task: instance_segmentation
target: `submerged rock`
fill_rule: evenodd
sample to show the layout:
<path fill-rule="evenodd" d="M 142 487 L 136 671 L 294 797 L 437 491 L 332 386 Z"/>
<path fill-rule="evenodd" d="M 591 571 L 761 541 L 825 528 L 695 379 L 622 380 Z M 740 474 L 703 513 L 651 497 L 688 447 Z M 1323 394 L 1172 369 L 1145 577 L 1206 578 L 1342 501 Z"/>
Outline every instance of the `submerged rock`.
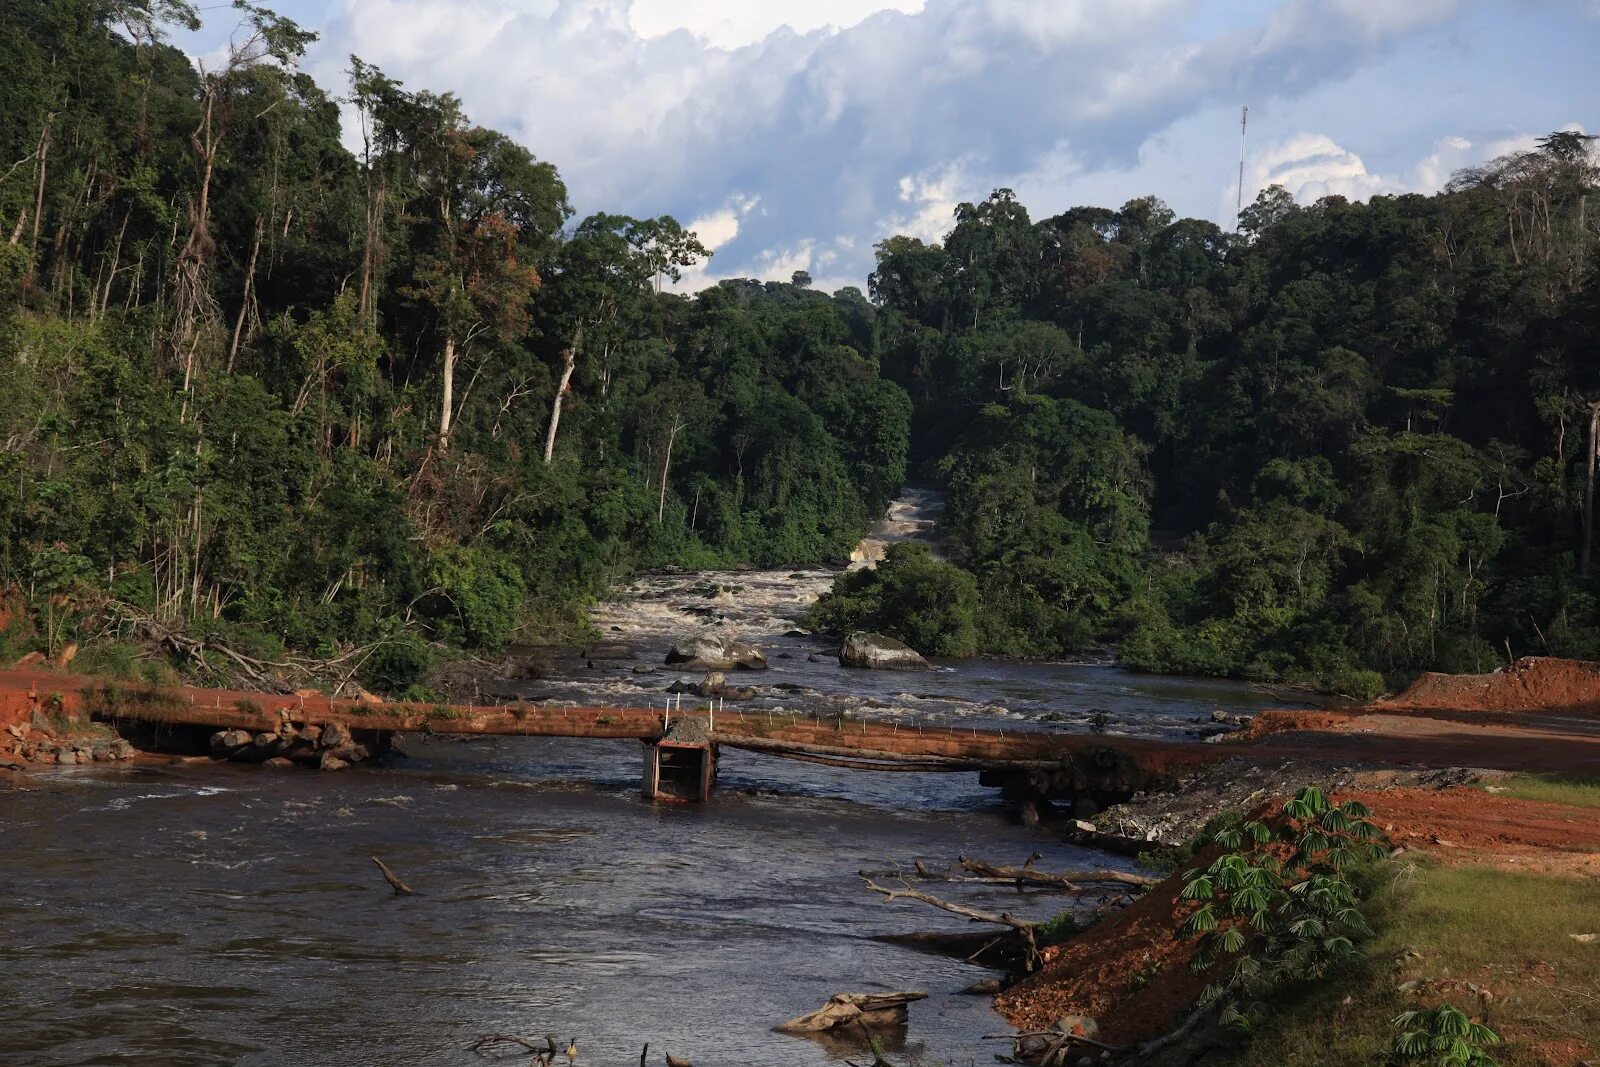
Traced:
<path fill-rule="evenodd" d="M 842 666 L 867 669 L 932 670 L 932 665 L 913 649 L 899 641 L 877 634 L 858 632 L 847 637 L 839 653 L 839 660 Z"/>

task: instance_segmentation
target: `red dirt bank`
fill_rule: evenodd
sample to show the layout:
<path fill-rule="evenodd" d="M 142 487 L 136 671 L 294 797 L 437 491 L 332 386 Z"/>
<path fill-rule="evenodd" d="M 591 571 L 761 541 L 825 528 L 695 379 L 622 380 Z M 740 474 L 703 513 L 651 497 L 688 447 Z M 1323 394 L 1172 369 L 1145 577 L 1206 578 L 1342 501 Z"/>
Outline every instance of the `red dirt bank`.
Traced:
<path fill-rule="evenodd" d="M 1431 766 L 1491 767 L 1600 776 L 1600 663 L 1533 658 L 1484 676 L 1425 675 L 1400 696 L 1357 710 L 1267 711 L 1221 746 L 1239 756 L 1266 755 Z M 1166 1034 L 1193 1004 L 1205 982 L 1187 971 L 1193 945 L 1173 935 L 1193 905 L 1178 900 L 1182 882 L 1175 877 L 1071 941 L 1048 951 L 1044 969 L 996 997 L 996 1009 L 1018 1028 L 1044 1028 L 1067 1014 L 1096 1017 L 1104 1040 L 1124 1046 Z M 1364 785 L 1337 797 L 1365 802 L 1395 846 L 1431 853 L 1438 861 L 1588 878 L 1600 877 L 1600 821 L 1592 810 L 1498 796 L 1476 789 L 1374 788 Z M 1549 1063 L 1577 1063 L 1586 1052 L 1545 1057 Z"/>

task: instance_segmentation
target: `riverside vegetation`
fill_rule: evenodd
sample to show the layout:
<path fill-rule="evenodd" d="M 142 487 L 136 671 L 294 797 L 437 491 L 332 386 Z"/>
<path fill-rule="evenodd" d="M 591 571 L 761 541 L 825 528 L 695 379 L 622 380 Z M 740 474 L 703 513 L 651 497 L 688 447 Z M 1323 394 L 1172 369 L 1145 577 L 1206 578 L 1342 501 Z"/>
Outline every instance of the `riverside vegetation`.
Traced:
<path fill-rule="evenodd" d="M 868 291 L 815 292 L 803 272 L 786 282 L 725 281 L 691 298 L 662 289 L 709 254 L 674 218 L 574 217 L 558 170 L 503 134 L 473 124 L 453 95 L 410 89 L 353 56 L 346 85 L 319 87 L 298 65 L 315 36 L 267 9 L 239 2 L 231 49 L 202 71 L 163 38 L 199 16 L 184 0 L 15 0 L 0 33 L 0 572 L 7 657 L 84 642 L 87 667 L 136 667 L 127 635 L 153 636 L 202 674 L 225 675 L 221 645 L 262 663 L 296 653 L 347 658 L 363 684 L 395 693 L 414 688 L 441 650 L 495 651 L 516 639 L 581 629 L 583 605 L 637 568 L 804 564 L 839 560 L 912 469 L 949 485 L 948 564 L 901 545 L 876 572 L 845 576 L 814 617 L 824 629 L 876 628 L 934 654 L 1057 656 L 1109 641 L 1135 667 L 1301 682 L 1360 695 L 1424 668 L 1482 669 L 1504 649 L 1600 655 L 1600 617 L 1589 572 L 1599 380 L 1591 355 L 1600 313 L 1590 139 L 1569 131 L 1457 176 L 1443 194 L 1297 205 L 1274 187 L 1243 213 L 1238 234 L 1174 215 L 1154 197 L 1034 220 L 1008 190 L 959 208 L 945 240 L 884 239 Z M 356 139 L 340 131 L 340 101 L 359 118 Z"/>

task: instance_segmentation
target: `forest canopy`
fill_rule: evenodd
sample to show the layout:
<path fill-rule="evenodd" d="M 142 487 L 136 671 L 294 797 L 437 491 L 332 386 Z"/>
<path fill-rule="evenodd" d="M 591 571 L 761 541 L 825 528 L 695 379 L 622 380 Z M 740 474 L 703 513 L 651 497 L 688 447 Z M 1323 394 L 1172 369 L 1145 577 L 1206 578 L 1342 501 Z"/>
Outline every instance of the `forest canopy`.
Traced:
<path fill-rule="evenodd" d="M 1260 193 L 1231 234 L 1144 197 L 1117 209 L 1077 208 L 1036 223 L 1007 189 L 956 210 L 955 225 L 940 245 L 897 236 L 881 242 L 871 286 L 884 371 L 912 393 L 914 460 L 950 487 L 950 562 L 978 579 L 977 644 L 988 652 L 1064 656 L 1109 641 L 1133 667 L 1302 682 L 1364 696 L 1423 670 L 1486 670 L 1516 654 L 1600 655 L 1593 556 L 1596 428 L 1600 415 L 1600 216 L 1589 202 L 1600 181 L 1591 136 L 1557 131 L 1535 146 L 1456 175 L 1443 193 L 1297 204 L 1277 186 Z M 895 581 L 852 578 L 816 617 L 838 628 L 862 618 L 893 622 Z"/>
<path fill-rule="evenodd" d="M 948 562 L 905 549 L 875 573 L 848 575 L 814 615 L 830 631 L 870 624 L 936 654 L 1060 656 L 1111 645 L 1131 666 L 1298 682 L 1363 695 L 1424 669 L 1483 669 L 1515 653 L 1600 656 L 1593 555 L 1595 438 L 1600 401 L 1597 169 L 1590 137 L 1569 131 L 1457 175 L 1443 193 L 1301 204 L 1271 187 L 1242 213 L 1237 233 L 1175 214 L 1154 196 L 1035 220 L 1009 190 L 960 207 L 940 243 L 893 235 L 881 241 L 868 291 L 816 292 L 803 272 L 786 282 L 726 281 L 690 298 L 666 287 L 710 252 L 673 217 L 575 216 L 558 168 L 503 133 L 476 125 L 455 96 L 408 87 L 354 56 L 343 85 L 319 86 L 299 66 L 315 35 L 267 9 L 242 3 L 212 15 L 239 21 L 227 56 L 201 70 L 166 40 L 199 16 L 184 0 L 12 0 L 0 41 L 0 656 L 115 640 L 152 625 L 270 658 L 288 649 L 331 656 L 359 646 L 362 683 L 404 692 L 441 649 L 493 650 L 582 629 L 584 605 L 639 568 L 838 563 L 909 475 L 949 488 Z"/>
<path fill-rule="evenodd" d="M 196 9 L 178 0 L 16 0 L 0 25 L 0 474 L 0 590 L 29 610 L 8 613 L 11 653 L 116 633 L 133 617 L 209 635 L 261 654 L 377 644 L 363 680 L 397 690 L 419 678 L 431 645 L 495 651 L 518 635 L 559 634 L 581 623 L 583 604 L 637 567 L 817 563 L 841 559 L 905 476 L 909 398 L 879 372 L 869 303 L 857 290 L 828 296 L 797 283 L 729 282 L 691 299 L 661 289 L 708 253 L 675 219 L 598 214 L 576 221 L 557 168 L 503 134 L 474 124 L 453 95 L 412 90 L 352 56 L 346 86 L 319 87 L 298 66 L 314 36 L 267 9 L 240 4 L 223 16 L 240 20 L 225 61 L 202 71 L 164 40 L 171 27 L 196 23 Z M 338 119 L 341 99 L 359 116 L 358 152 Z"/>

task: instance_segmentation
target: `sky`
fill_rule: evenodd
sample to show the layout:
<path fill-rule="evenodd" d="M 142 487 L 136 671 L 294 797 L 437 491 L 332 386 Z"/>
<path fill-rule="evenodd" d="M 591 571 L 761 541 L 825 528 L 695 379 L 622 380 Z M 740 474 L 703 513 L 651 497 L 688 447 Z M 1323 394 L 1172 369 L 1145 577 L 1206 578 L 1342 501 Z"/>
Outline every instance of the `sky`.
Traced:
<path fill-rule="evenodd" d="M 578 213 L 674 214 L 716 252 L 680 284 L 690 291 L 728 276 L 783 280 L 805 269 L 823 289 L 866 285 L 875 243 L 896 232 L 936 241 L 950 228 L 954 206 L 1011 187 L 1037 220 L 1085 203 L 1110 207 L 1153 193 L 1179 213 L 1232 227 L 1239 172 L 1241 106 L 1250 108 L 1243 199 L 1276 182 L 1306 203 L 1333 192 L 1352 198 L 1438 190 L 1455 169 L 1529 146 L 1546 132 L 1600 125 L 1600 0 L 630 0 L 256 0 L 322 34 L 304 65 L 329 91 L 342 94 L 352 53 L 413 89 L 456 92 L 474 122 L 504 131 L 559 168 Z M 174 40 L 195 55 L 216 54 L 236 21 L 234 11 L 215 3 L 200 34 Z"/>

